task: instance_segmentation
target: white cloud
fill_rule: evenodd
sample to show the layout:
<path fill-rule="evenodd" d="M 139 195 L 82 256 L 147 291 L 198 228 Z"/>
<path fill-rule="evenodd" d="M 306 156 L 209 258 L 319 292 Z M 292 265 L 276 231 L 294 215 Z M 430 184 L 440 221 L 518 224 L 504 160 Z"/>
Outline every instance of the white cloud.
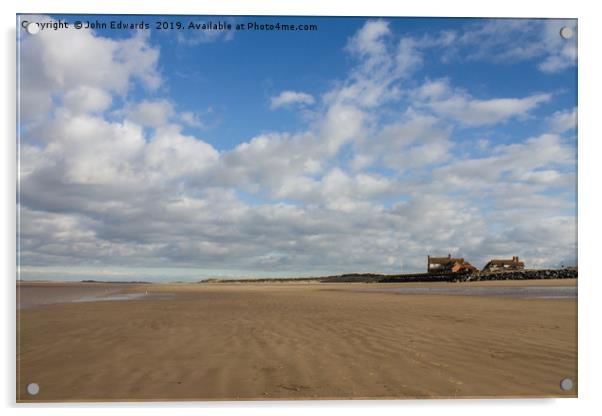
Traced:
<path fill-rule="evenodd" d="M 451 144 L 449 140 L 451 132 L 450 128 L 443 125 L 438 118 L 409 109 L 405 114 L 401 116 L 399 121 L 385 125 L 377 132 L 356 142 L 355 146 L 356 150 L 352 165 L 357 169 L 383 164 L 390 169 L 400 172 L 406 171 L 410 168 L 418 168 L 446 159 Z"/>
<path fill-rule="evenodd" d="M 571 178 L 567 175 L 565 175 L 558 171 L 551 169 L 546 170 L 530 171 L 517 175 L 517 180 L 528 183 L 549 185 L 553 186 L 558 184 L 567 185 L 566 183 L 563 183 L 563 179 Z"/>
<path fill-rule="evenodd" d="M 203 128 L 204 124 L 201 119 L 196 113 L 188 111 L 184 112 L 180 112 L 180 121 L 186 125 L 190 127 L 197 128 Z"/>
<path fill-rule="evenodd" d="M 169 120 L 175 113 L 173 106 L 169 101 L 162 99 L 161 100 L 147 101 L 149 100 L 142 101 L 136 104 L 130 109 L 126 111 L 128 118 L 137 123 L 143 126 L 156 128 L 167 124 Z"/>
<path fill-rule="evenodd" d="M 548 118 L 548 122 L 551 130 L 556 133 L 563 133 L 569 130 L 577 128 L 577 109 L 575 108 L 555 112 Z"/>
<path fill-rule="evenodd" d="M 319 196 L 319 182 L 312 178 L 304 175 L 299 175 L 295 176 L 287 176 L 280 184 L 276 186 L 272 194 L 275 198 L 282 199 L 287 199 L 304 201 L 317 200 Z"/>
<path fill-rule="evenodd" d="M 388 42 L 392 35 L 388 23 L 382 20 L 370 20 L 347 42 L 346 50 L 357 59 L 357 64 L 345 81 L 324 95 L 324 102 L 330 105 L 340 104 L 364 108 L 374 108 L 399 99 L 402 93 L 400 82 L 410 77 L 422 64 L 422 56 L 417 43 L 414 39 L 409 37 L 401 38 L 397 44 Z"/>
<path fill-rule="evenodd" d="M 137 125 L 127 121 L 120 123 L 110 123 L 99 117 L 84 114 L 74 115 L 70 113 L 59 111 L 53 120 L 43 127 L 45 139 L 47 143 L 43 150 L 44 158 L 58 168 L 60 168 L 65 180 L 72 183 L 86 183 L 90 184 L 111 183 L 117 181 L 123 181 L 135 175 L 133 164 L 145 144 L 141 128 Z M 34 165 L 25 169 L 35 170 Z"/>
<path fill-rule="evenodd" d="M 169 124 L 178 122 L 186 126 L 194 128 L 204 128 L 205 126 L 198 113 L 190 111 L 177 111 L 173 103 L 165 99 L 157 99 L 153 100 L 143 100 L 136 103 L 130 104 L 122 111 L 117 114 L 146 127 L 158 128 Z"/>
<path fill-rule="evenodd" d="M 436 112 L 443 115 L 450 116 L 468 125 L 480 125 L 497 123 L 513 117 L 524 115 L 541 103 L 549 101 L 551 96 L 550 94 L 537 94 L 523 98 L 500 98 L 485 100 L 473 99 L 466 97 L 451 97 L 445 100 L 430 103 L 431 108 Z"/>
<path fill-rule="evenodd" d="M 283 91 L 278 95 L 270 98 L 270 108 L 273 110 L 285 106 L 289 106 L 295 104 L 306 105 L 310 105 L 315 102 L 314 98 L 309 94 L 301 92 L 291 91 Z"/>
<path fill-rule="evenodd" d="M 334 156 L 342 145 L 361 135 L 365 116 L 363 112 L 352 106 L 348 106 L 336 104 L 330 107 L 320 125 L 320 135 L 324 141 L 323 145 L 329 155 Z"/>
<path fill-rule="evenodd" d="M 386 51 L 386 47 L 384 43 L 384 38 L 390 35 L 390 31 L 388 22 L 381 20 L 371 20 L 366 22 L 362 28 L 348 41 L 347 49 L 352 53 L 369 57 L 368 60 L 369 63 L 374 57 L 383 55 Z"/>
<path fill-rule="evenodd" d="M 49 110 L 54 95 L 66 90 L 78 91 L 82 94 L 85 88 L 100 90 L 122 94 L 126 92 L 132 80 L 137 79 L 148 88 L 155 89 L 160 85 L 160 79 L 156 66 L 159 55 L 158 50 L 149 46 L 146 41 L 148 35 L 140 31 L 133 37 L 121 40 L 114 40 L 95 36 L 90 30 L 65 29 L 56 31 L 41 31 L 38 35 L 23 38 L 21 48 L 21 61 L 27 62 L 27 66 L 21 65 L 21 112 L 27 119 Z"/>
<path fill-rule="evenodd" d="M 477 126 L 500 123 L 509 119 L 528 116 L 529 112 L 541 104 L 550 101 L 552 95 L 547 93 L 535 94 L 522 98 L 506 98 L 478 99 L 459 89 L 453 89 L 446 78 L 433 81 L 428 81 L 416 90 L 414 94 L 417 98 L 425 100 L 419 104 L 426 106 L 439 115 L 451 118 L 469 126 Z"/>
<path fill-rule="evenodd" d="M 169 126 L 158 129 L 155 135 L 145 149 L 145 160 L 146 164 L 145 169 L 151 173 L 164 178 L 177 177 L 184 175 L 194 175 L 199 173 L 205 171 L 217 163 L 219 154 L 212 146 L 191 136 L 182 135 L 176 126 Z"/>
<path fill-rule="evenodd" d="M 371 174 L 364 173 L 351 176 L 339 168 L 334 168 L 323 177 L 320 183 L 321 200 L 330 202 L 343 200 L 348 201 L 353 201 L 368 200 L 377 196 L 384 195 L 394 190 L 394 184 L 388 179 L 384 177 Z"/>
<path fill-rule="evenodd" d="M 451 89 L 449 79 L 445 78 L 433 80 L 428 80 L 423 84 L 416 90 L 415 94 L 419 99 L 426 100 L 436 100 L 451 95 Z"/>
<path fill-rule="evenodd" d="M 247 142 L 241 143 L 231 150 L 222 154 L 219 161 L 219 168 L 214 174 L 214 181 L 223 186 L 239 187 L 248 192 L 256 193 L 278 187 L 288 177 L 305 174 L 315 173 L 318 167 L 319 171 L 320 162 L 324 157 L 320 150 L 320 143 L 315 135 L 311 133 L 305 133 L 294 135 L 273 133 L 256 136 Z"/>
<path fill-rule="evenodd" d="M 81 86 L 77 88 L 70 90 L 63 95 L 62 100 L 63 106 L 73 112 L 97 112 L 106 110 L 111 105 L 112 99 L 111 94 L 101 89 L 87 86 Z"/>
<path fill-rule="evenodd" d="M 421 55 L 418 51 L 418 42 L 411 38 L 402 38 L 399 43 L 396 59 L 396 71 L 404 75 L 409 74 L 421 66 L 423 61 Z"/>
<path fill-rule="evenodd" d="M 516 183 L 521 180 L 543 182 L 547 185 L 552 185 L 561 180 L 564 175 L 551 173 L 550 167 L 570 167 L 576 164 L 575 154 L 576 150 L 573 146 L 564 143 L 559 136 L 552 134 L 546 134 L 530 138 L 523 143 L 496 146 L 492 151 L 491 155 L 487 157 L 464 160 L 460 160 L 435 170 L 435 182 L 443 187 L 450 186 L 459 189 L 470 189 L 477 193 L 484 190 L 494 192 L 505 182 Z"/>

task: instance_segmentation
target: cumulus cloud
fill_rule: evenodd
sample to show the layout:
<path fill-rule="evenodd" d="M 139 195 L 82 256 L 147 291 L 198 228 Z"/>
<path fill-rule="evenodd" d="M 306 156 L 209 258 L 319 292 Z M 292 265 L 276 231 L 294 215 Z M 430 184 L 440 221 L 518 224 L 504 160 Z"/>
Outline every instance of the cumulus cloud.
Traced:
<path fill-rule="evenodd" d="M 328 171 L 319 180 L 307 175 L 289 176 L 275 189 L 274 196 L 278 198 L 315 204 L 322 204 L 328 207 L 345 210 L 345 207 L 355 207 L 357 203 L 366 206 L 377 207 L 369 201 L 381 196 L 394 195 L 397 190 L 394 182 L 384 176 L 364 173 L 352 174 L 336 167 Z"/>
<path fill-rule="evenodd" d="M 145 168 L 154 173 L 167 177 L 178 177 L 186 174 L 191 175 L 206 170 L 218 161 L 218 152 L 210 145 L 191 136 L 182 135 L 177 127 L 173 126 L 169 126 L 158 130 L 145 149 L 145 160 L 146 164 Z"/>
<path fill-rule="evenodd" d="M 195 128 L 204 128 L 205 126 L 199 113 L 191 111 L 178 111 L 173 103 L 166 99 L 156 99 L 152 100 L 144 100 L 134 103 L 130 103 L 122 110 L 115 113 L 145 127 L 157 128 L 171 124 L 181 124 L 188 127 Z"/>
<path fill-rule="evenodd" d="M 65 93 L 71 95 L 66 98 L 68 103 L 73 104 L 75 99 L 86 100 L 83 95 L 90 94 L 98 96 L 87 98 L 89 104 L 99 99 L 98 90 L 122 95 L 126 93 L 132 81 L 136 80 L 151 91 L 157 89 L 161 81 L 157 68 L 159 53 L 158 49 L 148 46 L 146 32 L 137 32 L 133 37 L 122 40 L 116 40 L 95 36 L 92 31 L 85 29 L 78 30 L 72 28 L 58 31 L 43 31 L 37 36 L 30 36 L 23 39 L 21 47 L 21 60 L 28 63 L 20 66 L 21 88 L 21 103 L 20 112 L 25 121 L 46 114 L 50 109 L 54 98 Z"/>
<path fill-rule="evenodd" d="M 487 191 L 488 188 L 496 192 L 502 182 L 517 184 L 520 179 L 531 178 L 548 179 L 548 185 L 566 176 L 557 172 L 553 175 L 551 170 L 541 170 L 550 167 L 574 167 L 576 150 L 573 145 L 564 143 L 559 136 L 552 134 L 545 134 L 540 136 L 529 138 L 524 143 L 496 146 L 488 157 L 456 161 L 435 170 L 436 182 L 443 186 L 452 186 L 459 189 L 471 189 L 477 192 Z"/>
<path fill-rule="evenodd" d="M 433 116 L 409 109 L 403 116 L 399 117 L 399 121 L 384 125 L 377 133 L 356 142 L 356 153 L 351 165 L 357 169 L 372 166 L 385 166 L 400 173 L 412 168 L 418 168 L 447 159 L 451 144 L 450 139 L 451 129 L 443 125 L 439 119 Z"/>
<path fill-rule="evenodd" d="M 291 91 L 282 91 L 279 95 L 271 97 L 270 102 L 270 108 L 273 110 L 284 106 L 288 106 L 297 104 L 302 105 L 310 105 L 315 102 L 314 98 L 309 94 L 301 92 Z"/>
<path fill-rule="evenodd" d="M 125 111 L 128 112 L 127 117 L 133 121 L 143 126 L 152 127 L 159 127 L 167 124 L 169 119 L 174 115 L 174 110 L 172 104 L 166 100 L 162 99 L 153 101 L 145 100 L 138 103 L 128 110 Z"/>
<path fill-rule="evenodd" d="M 54 170 L 53 175 L 60 173 L 65 181 L 72 183 L 111 183 L 118 180 L 127 180 L 136 174 L 134 163 L 139 153 L 143 148 L 145 143 L 141 127 L 128 121 L 111 123 L 100 117 L 87 114 L 72 115 L 68 112 L 58 111 L 55 117 L 42 127 L 44 140 L 47 144 L 40 150 L 43 155 L 47 165 Z M 34 171 L 36 166 L 28 166 L 29 159 L 24 159 L 24 168 Z"/>
<path fill-rule="evenodd" d="M 63 95 L 62 100 L 63 106 L 73 112 L 97 112 L 106 110 L 110 105 L 112 101 L 111 94 L 101 89 L 87 86 L 81 86 L 79 87 L 68 91 Z"/>

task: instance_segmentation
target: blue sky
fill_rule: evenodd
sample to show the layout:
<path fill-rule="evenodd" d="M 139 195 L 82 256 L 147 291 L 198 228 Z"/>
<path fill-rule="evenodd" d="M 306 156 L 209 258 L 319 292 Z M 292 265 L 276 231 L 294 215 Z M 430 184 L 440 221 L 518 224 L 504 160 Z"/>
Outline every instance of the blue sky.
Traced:
<path fill-rule="evenodd" d="M 125 21 L 150 23 L 150 31 L 86 30 L 43 30 L 35 36 L 20 31 L 20 262 L 22 278 L 191 280 L 211 276 L 298 276 L 352 272 L 392 273 L 422 271 L 426 254 L 459 254 L 480 267 L 490 258 L 520 255 L 530 267 L 555 267 L 576 264 L 576 69 L 577 28 L 574 20 L 277 17 L 111 16 L 22 16 L 28 21 Z M 156 20 L 179 22 L 227 21 L 234 25 L 249 23 L 317 24 L 318 31 L 293 32 L 154 30 Z M 573 28 L 573 38 L 566 40 L 558 35 L 561 27 Z"/>

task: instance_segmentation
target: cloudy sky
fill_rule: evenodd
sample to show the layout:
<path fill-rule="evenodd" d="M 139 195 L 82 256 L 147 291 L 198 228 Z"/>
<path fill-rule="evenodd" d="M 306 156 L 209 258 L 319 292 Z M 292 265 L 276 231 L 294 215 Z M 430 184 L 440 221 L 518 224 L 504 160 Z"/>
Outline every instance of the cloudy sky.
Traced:
<path fill-rule="evenodd" d="M 575 21 L 545 20 L 302 18 L 118 17 L 52 16 L 56 20 L 149 22 L 150 30 L 43 30 L 34 36 L 19 30 L 19 255 L 21 279 L 196 280 L 211 276 L 299 276 L 360 272 L 392 273 L 425 271 L 426 255 L 459 255 L 481 268 L 488 259 L 518 255 L 532 268 L 576 265 L 576 169 L 577 165 L 576 92 L 577 29 Z M 290 32 L 155 30 L 155 21 L 190 22 L 317 24 L 319 30 Z M 558 35 L 561 27 L 571 27 L 575 35 L 567 41 Z M 21 16 L 22 20 L 51 21 L 49 16 Z"/>

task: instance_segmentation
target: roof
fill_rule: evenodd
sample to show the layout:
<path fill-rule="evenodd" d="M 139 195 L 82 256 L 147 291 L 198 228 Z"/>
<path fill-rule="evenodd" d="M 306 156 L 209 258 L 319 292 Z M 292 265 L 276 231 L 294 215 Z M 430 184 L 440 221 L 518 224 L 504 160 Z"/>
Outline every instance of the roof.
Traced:
<path fill-rule="evenodd" d="M 490 265 L 507 265 L 524 264 L 523 262 L 518 260 L 519 259 L 494 259 L 489 261 L 487 264 Z"/>
<path fill-rule="evenodd" d="M 442 257 L 428 257 L 429 263 L 438 264 L 444 264 L 458 262 L 458 263 L 462 263 L 464 262 L 464 258 L 460 258 Z"/>

